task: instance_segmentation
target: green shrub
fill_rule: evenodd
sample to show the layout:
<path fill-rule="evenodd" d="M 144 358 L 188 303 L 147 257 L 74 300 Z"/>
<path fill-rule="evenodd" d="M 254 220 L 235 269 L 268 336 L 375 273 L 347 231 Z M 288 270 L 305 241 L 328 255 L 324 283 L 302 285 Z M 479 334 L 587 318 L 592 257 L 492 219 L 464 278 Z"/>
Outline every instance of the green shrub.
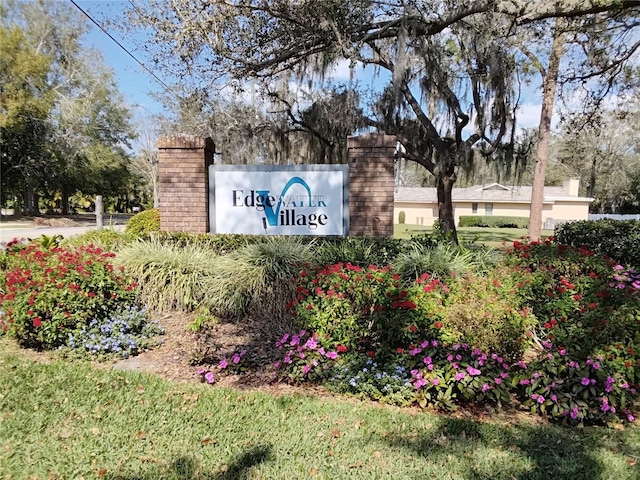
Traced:
<path fill-rule="evenodd" d="M 640 221 L 634 220 L 623 221 L 610 219 L 595 220 L 587 220 L 563 223 L 557 226 L 554 231 L 555 242 L 578 248 L 584 246 L 598 254 L 610 257 L 622 264 L 640 268 Z"/>
<path fill-rule="evenodd" d="M 115 262 L 125 267 L 140 285 L 139 300 L 150 309 L 157 311 L 169 311 L 175 309 L 189 312 L 200 306 L 209 310 L 216 301 L 208 295 L 214 281 L 213 277 L 218 267 L 218 259 L 208 248 L 193 244 L 182 246 L 164 244 L 156 238 L 150 240 L 139 240 L 122 249 L 118 254 Z"/>
<path fill-rule="evenodd" d="M 210 250 L 212 254 L 220 255 L 229 253 L 245 246 L 262 241 L 265 237 L 254 235 L 232 234 L 187 233 L 183 232 L 161 232 L 153 236 L 161 243 L 178 247 L 189 246 L 198 246 Z"/>
<path fill-rule="evenodd" d="M 537 323 L 529 308 L 523 308 L 524 301 L 515 295 L 516 281 L 506 269 L 498 269 L 485 276 L 469 274 L 452 278 L 448 283 L 451 291 L 447 297 L 444 316 L 442 338 L 449 342 L 466 343 L 482 350 L 494 352 L 512 361 L 516 360 L 523 352 L 528 344 L 526 335 Z"/>
<path fill-rule="evenodd" d="M 462 274 L 466 272 L 475 270 L 476 265 L 473 252 L 450 244 L 439 245 L 434 248 L 425 248 L 418 244 L 414 244 L 412 249 L 407 252 L 399 254 L 394 263 L 395 270 L 400 276 L 403 281 L 408 284 L 414 281 L 424 273 L 428 273 L 433 276 L 440 279 L 445 280 L 453 274 Z"/>
<path fill-rule="evenodd" d="M 404 247 L 404 241 L 398 239 L 394 239 L 381 237 L 325 237 L 318 240 L 320 247 L 319 246 L 318 265 L 324 265 L 335 264 L 341 262 L 364 267 L 371 265 L 387 265 L 394 261 L 397 255 L 401 252 Z"/>
<path fill-rule="evenodd" d="M 4 313 L 0 320 L 1 328 L 25 346 L 40 349 L 50 349 L 65 345 L 70 335 L 88 325 L 91 320 L 96 319 L 100 322 L 120 309 L 134 304 L 136 284 L 128 282 L 114 271 L 111 260 L 114 255 L 92 246 L 87 246 L 71 249 L 60 247 L 45 249 L 35 242 L 17 250 L 11 250 L 5 253 L 7 270 L 0 274 L 0 308 Z"/>
<path fill-rule="evenodd" d="M 76 247 L 88 245 L 92 245 L 106 251 L 116 252 L 129 242 L 127 235 L 112 228 L 104 228 L 102 229 L 90 230 L 78 235 L 74 235 L 67 238 L 62 241 L 61 244 L 66 247 Z"/>
<path fill-rule="evenodd" d="M 145 210 L 131 217 L 126 224 L 125 233 L 133 237 L 137 237 L 148 238 L 150 234 L 160 231 L 160 212 L 157 208 L 155 209 Z"/>
<path fill-rule="evenodd" d="M 461 216 L 459 222 L 459 227 L 479 227 L 502 228 L 528 228 L 528 218 L 524 217 L 496 216 L 480 216 L 474 215 L 472 216 Z"/>
<path fill-rule="evenodd" d="M 305 239 L 297 237 L 262 237 L 261 241 L 254 243 L 218 258 L 211 288 L 208 293 L 213 310 L 218 314 L 240 316 L 250 311 L 254 314 L 275 320 L 283 320 L 285 316 L 285 305 L 294 298 L 294 280 L 301 268 L 311 263 L 315 259 L 314 244 Z"/>

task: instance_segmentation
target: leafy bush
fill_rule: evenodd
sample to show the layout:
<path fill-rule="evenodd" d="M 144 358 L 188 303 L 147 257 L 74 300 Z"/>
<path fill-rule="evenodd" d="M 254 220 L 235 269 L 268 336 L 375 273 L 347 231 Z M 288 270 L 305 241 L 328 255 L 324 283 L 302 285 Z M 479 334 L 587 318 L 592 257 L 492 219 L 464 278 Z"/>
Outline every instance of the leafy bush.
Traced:
<path fill-rule="evenodd" d="M 62 245 L 68 248 L 92 245 L 106 251 L 117 252 L 130 241 L 127 235 L 112 228 L 102 228 L 104 229 L 89 230 L 81 234 L 68 237 L 61 242 Z"/>
<path fill-rule="evenodd" d="M 56 348 L 66 343 L 70 333 L 87 326 L 92 319 L 103 320 L 122 308 L 134 304 L 136 284 L 128 282 L 125 278 L 115 272 L 111 260 L 114 255 L 92 246 L 87 246 L 71 249 L 60 247 L 46 249 L 35 243 L 3 253 L 7 269 L 0 274 L 0 285 L 2 289 L 0 296 L 0 307 L 5 312 L 0 322 L 3 330 L 16 339 L 24 346 L 42 349 Z"/>
<path fill-rule="evenodd" d="M 528 228 L 528 218 L 524 217 L 500 216 L 480 216 L 474 215 L 472 216 L 460 216 L 459 225 L 461 227 L 479 227 L 502 228 Z"/>
<path fill-rule="evenodd" d="M 324 237 L 319 240 L 318 265 L 324 265 L 335 264 L 341 262 L 364 267 L 371 265 L 379 265 L 384 266 L 390 264 L 402 250 L 404 243 L 402 240 L 379 237 Z"/>
<path fill-rule="evenodd" d="M 438 280 L 423 274 L 411 287 L 403 288 L 399 275 L 392 273 L 390 267 L 379 268 L 372 265 L 365 269 L 356 265 L 338 263 L 324 268 L 311 277 L 306 270 L 301 271 L 296 291 L 296 298 L 287 306 L 302 326 L 316 332 L 319 336 L 357 351 L 376 350 L 382 348 L 392 349 L 411 341 L 419 335 L 426 333 L 437 334 L 436 325 L 441 318 L 442 296 L 447 287 Z"/>
<path fill-rule="evenodd" d="M 156 208 L 143 211 L 131 217 L 126 224 L 125 233 L 135 238 L 135 237 L 148 238 L 150 234 L 160 231 L 160 210 Z"/>
<path fill-rule="evenodd" d="M 640 221 L 632 220 L 625 221 L 609 219 L 595 220 L 587 220 L 563 223 L 557 226 L 554 231 L 554 236 L 557 243 L 571 246 L 577 248 L 584 246 L 595 253 L 612 258 L 624 265 L 640 268 Z"/>
<path fill-rule="evenodd" d="M 419 244 L 412 244 L 413 248 L 406 252 L 399 254 L 393 265 L 395 269 L 405 283 L 413 282 L 423 274 L 428 273 L 432 276 L 446 281 L 451 275 L 462 274 L 467 272 L 476 270 L 476 263 L 473 251 L 450 244 L 438 245 L 433 248 L 426 248 Z"/>
<path fill-rule="evenodd" d="M 520 357 L 528 344 L 526 335 L 537 323 L 529 308 L 523 306 L 523 301 L 515 295 L 516 283 L 507 270 L 499 269 L 486 276 L 480 276 L 469 274 L 453 278 L 449 281 L 450 293 L 447 297 L 443 323 L 442 338 L 450 342 L 465 342 L 484 351 L 494 352 L 512 362 Z"/>

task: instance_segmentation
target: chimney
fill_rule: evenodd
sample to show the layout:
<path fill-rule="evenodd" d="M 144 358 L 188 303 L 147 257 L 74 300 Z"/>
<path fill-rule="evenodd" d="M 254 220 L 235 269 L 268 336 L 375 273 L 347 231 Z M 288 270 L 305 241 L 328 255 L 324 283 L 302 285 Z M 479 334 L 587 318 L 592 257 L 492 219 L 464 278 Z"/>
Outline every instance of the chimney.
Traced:
<path fill-rule="evenodd" d="M 563 188 L 566 193 L 570 196 L 578 196 L 579 194 L 580 178 L 573 177 L 563 181 Z"/>

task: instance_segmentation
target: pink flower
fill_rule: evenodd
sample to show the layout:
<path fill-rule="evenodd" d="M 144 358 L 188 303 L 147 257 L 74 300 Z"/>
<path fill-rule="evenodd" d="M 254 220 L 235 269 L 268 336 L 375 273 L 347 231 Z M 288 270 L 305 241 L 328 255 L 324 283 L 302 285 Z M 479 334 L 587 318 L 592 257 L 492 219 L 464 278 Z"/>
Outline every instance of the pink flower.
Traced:
<path fill-rule="evenodd" d="M 302 371 L 305 376 L 311 369 L 311 366 L 308 364 L 304 366 Z"/>
<path fill-rule="evenodd" d="M 481 374 L 481 371 L 471 366 L 468 366 L 466 370 L 471 376 L 476 376 Z"/>
<path fill-rule="evenodd" d="M 327 358 L 332 359 L 334 360 L 338 358 L 338 353 L 334 351 L 329 351 L 331 352 L 327 352 L 325 355 Z"/>
<path fill-rule="evenodd" d="M 224 360 L 223 358 L 219 363 L 219 367 L 220 369 L 224 369 L 227 368 L 228 364 L 228 362 L 225 357 Z"/>
<path fill-rule="evenodd" d="M 462 371 L 456 374 L 454 378 L 455 378 L 455 381 L 459 381 L 466 377 L 466 373 Z"/>
<path fill-rule="evenodd" d="M 210 371 L 208 371 L 204 376 L 204 377 L 207 382 L 207 383 L 212 384 L 216 381 L 215 380 L 213 373 Z"/>

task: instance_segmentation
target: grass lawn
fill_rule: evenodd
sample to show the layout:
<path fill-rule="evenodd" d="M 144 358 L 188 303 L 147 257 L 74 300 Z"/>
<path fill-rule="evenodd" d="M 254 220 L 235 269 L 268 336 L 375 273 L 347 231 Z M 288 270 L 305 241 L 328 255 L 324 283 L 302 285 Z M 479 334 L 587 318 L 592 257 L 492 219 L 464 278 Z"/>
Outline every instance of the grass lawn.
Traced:
<path fill-rule="evenodd" d="M 470 479 L 481 478 L 504 479 L 631 479 L 640 477 L 640 430 L 636 428 L 567 428 L 537 424 L 532 420 L 495 419 L 486 422 L 428 414 L 338 398 L 244 392 L 194 383 L 172 383 L 154 376 L 95 367 L 85 362 L 63 362 L 35 363 L 8 340 L 0 338 L 0 478 L 13 479 L 241 479 L 339 479 L 343 478 L 364 479 Z"/>
<path fill-rule="evenodd" d="M 489 246 L 497 247 L 501 246 L 503 242 L 510 243 L 527 235 L 527 229 L 507 228 L 464 227 L 457 227 L 458 236 L 462 243 L 471 242 L 475 242 Z M 413 235 L 418 235 L 431 232 L 431 227 L 418 225 L 398 224 L 394 224 L 394 238 L 409 238 Z M 553 235 L 553 230 L 543 230 L 541 234 L 543 238 Z"/>

